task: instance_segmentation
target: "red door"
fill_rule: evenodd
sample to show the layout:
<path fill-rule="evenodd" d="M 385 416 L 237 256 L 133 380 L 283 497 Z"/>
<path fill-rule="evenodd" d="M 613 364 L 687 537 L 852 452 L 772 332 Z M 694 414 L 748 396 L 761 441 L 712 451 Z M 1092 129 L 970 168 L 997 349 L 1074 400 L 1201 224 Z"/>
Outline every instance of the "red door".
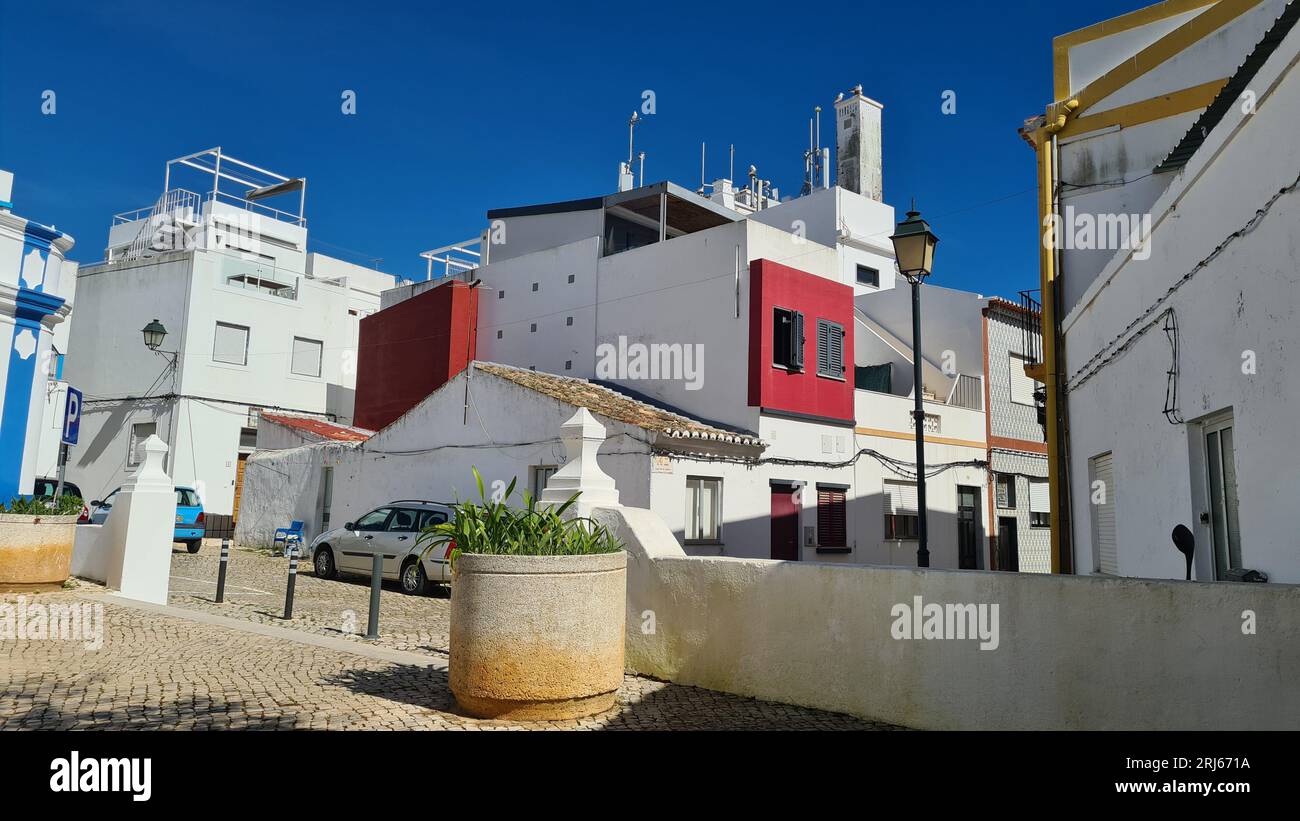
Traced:
<path fill-rule="evenodd" d="M 799 486 L 772 484 L 771 489 L 771 558 L 779 560 L 799 560 L 799 525 L 801 505 Z"/>

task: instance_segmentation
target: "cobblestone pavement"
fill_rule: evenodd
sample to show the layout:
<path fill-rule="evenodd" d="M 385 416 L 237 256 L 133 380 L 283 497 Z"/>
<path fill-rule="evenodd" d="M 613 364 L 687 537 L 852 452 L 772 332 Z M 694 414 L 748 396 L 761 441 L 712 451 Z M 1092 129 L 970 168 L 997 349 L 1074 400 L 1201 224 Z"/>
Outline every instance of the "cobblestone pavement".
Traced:
<path fill-rule="evenodd" d="M 368 590 L 364 584 L 318 580 L 307 573 L 299 578 L 294 621 L 280 620 L 284 582 L 274 583 L 286 560 L 233 550 L 225 606 L 202 601 L 210 575 L 214 587 L 217 552 L 205 547 L 200 556 L 174 553 L 170 612 L 155 612 L 100 599 L 101 587 L 80 582 L 75 589 L 27 597 L 27 604 L 103 602 L 103 647 L 90 650 L 83 641 L 0 639 L 0 729 L 456 729 L 479 730 L 558 729 L 750 729 L 898 729 L 844 715 L 767 702 L 627 675 L 615 709 L 578 721 L 517 723 L 479 720 L 460 715 L 448 688 L 445 649 L 448 602 L 444 597 L 409 597 L 385 588 L 381 605 L 387 649 L 350 637 L 337 626 L 342 610 L 353 609 L 363 630 Z M 209 613 L 268 626 L 222 624 Z M 3 593 L 0 603 L 16 603 L 17 596 Z"/>
<path fill-rule="evenodd" d="M 178 548 L 173 551 L 169 604 L 319 634 L 363 641 L 369 610 L 369 578 L 344 576 L 332 581 L 315 577 L 309 557 L 300 560 L 295 586 L 294 618 L 289 622 L 283 619 L 289 559 L 259 551 L 231 549 L 223 604 L 214 603 L 219 564 L 220 547 L 209 542 L 195 555 Z M 435 585 L 431 594 L 422 596 L 402 595 L 395 582 L 385 582 L 381 593 L 380 639 L 371 643 L 394 649 L 446 654 L 449 643 L 449 601 L 447 588 Z"/>

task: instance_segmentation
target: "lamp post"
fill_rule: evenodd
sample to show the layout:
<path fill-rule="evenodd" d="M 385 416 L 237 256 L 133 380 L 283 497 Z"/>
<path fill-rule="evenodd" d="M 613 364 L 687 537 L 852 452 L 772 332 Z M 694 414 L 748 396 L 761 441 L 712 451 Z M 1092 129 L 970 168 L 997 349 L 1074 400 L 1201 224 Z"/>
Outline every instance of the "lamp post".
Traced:
<path fill-rule="evenodd" d="M 897 225 L 896 233 L 891 237 L 899 270 L 911 285 L 913 325 L 914 403 L 914 421 L 916 448 L 918 519 L 918 546 L 917 557 L 918 567 L 930 567 L 928 544 L 925 463 L 924 456 L 924 427 L 925 419 L 922 394 L 922 352 L 920 314 L 920 285 L 932 271 L 935 247 L 939 240 L 917 210 L 911 210 L 904 221 Z"/>

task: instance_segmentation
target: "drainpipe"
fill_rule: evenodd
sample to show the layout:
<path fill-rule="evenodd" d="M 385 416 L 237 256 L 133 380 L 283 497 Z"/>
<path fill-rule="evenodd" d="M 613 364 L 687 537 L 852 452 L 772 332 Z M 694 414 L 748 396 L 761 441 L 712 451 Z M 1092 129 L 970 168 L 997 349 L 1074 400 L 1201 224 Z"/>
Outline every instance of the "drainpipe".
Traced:
<path fill-rule="evenodd" d="M 1072 100 L 1060 106 L 1048 106 L 1046 126 L 1038 132 L 1036 143 L 1039 184 L 1040 273 L 1042 296 L 1042 327 L 1046 407 L 1049 490 L 1052 502 L 1050 515 L 1051 549 L 1051 573 L 1075 573 L 1071 543 L 1068 484 L 1062 426 L 1063 407 L 1060 394 L 1057 277 L 1058 256 L 1053 231 L 1048 230 L 1049 217 L 1059 221 L 1056 191 L 1058 153 L 1056 135 L 1065 125 L 1067 115 L 1078 108 L 1078 101 Z"/>

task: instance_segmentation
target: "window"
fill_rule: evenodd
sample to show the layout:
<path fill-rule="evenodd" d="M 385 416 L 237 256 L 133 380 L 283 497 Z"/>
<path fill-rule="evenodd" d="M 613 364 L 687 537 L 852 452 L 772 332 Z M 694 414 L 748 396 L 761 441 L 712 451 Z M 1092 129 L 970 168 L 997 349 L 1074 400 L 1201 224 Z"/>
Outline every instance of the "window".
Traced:
<path fill-rule="evenodd" d="M 846 490 L 841 487 L 830 487 L 818 484 L 817 489 L 817 511 L 818 545 L 822 547 L 847 547 L 846 509 Z"/>
<path fill-rule="evenodd" d="M 550 477 L 556 473 L 558 469 L 555 465 L 538 465 L 529 467 L 530 477 L 530 492 L 534 498 L 540 498 L 541 494 L 545 490 L 546 484 Z"/>
<path fill-rule="evenodd" d="M 565 365 L 565 370 L 571 370 L 572 368 L 572 360 L 566 360 Z"/>
<path fill-rule="evenodd" d="M 393 514 L 387 523 L 386 530 L 394 532 L 414 532 L 416 529 L 416 524 L 418 517 L 418 511 L 409 509 L 399 509 L 393 510 Z"/>
<path fill-rule="evenodd" d="M 389 508 L 382 508 L 366 514 L 356 522 L 354 528 L 358 531 L 379 531 L 383 530 L 391 509 Z"/>
<path fill-rule="evenodd" d="M 996 504 L 998 508 L 1007 509 L 1013 509 L 1017 508 L 1016 497 L 1016 477 L 1011 474 L 996 474 Z"/>
<path fill-rule="evenodd" d="M 216 322 L 213 355 L 213 361 L 230 364 L 247 365 L 247 352 L 249 333 L 248 327 L 221 322 Z"/>
<path fill-rule="evenodd" d="M 249 427 L 242 427 L 240 433 L 240 438 L 239 447 L 242 449 L 256 449 L 257 429 Z"/>
<path fill-rule="evenodd" d="M 198 507 L 201 503 L 198 495 L 195 490 L 187 488 L 176 488 L 176 504 L 180 507 Z"/>
<path fill-rule="evenodd" d="M 503 299 L 505 294 L 504 289 L 497 291 L 498 295 L 498 299 Z"/>
<path fill-rule="evenodd" d="M 497 334 L 497 339 L 502 339 L 503 337 L 503 330 L 498 329 Z"/>
<path fill-rule="evenodd" d="M 537 324 L 535 323 L 531 323 L 530 332 L 536 333 L 537 329 Z"/>
<path fill-rule="evenodd" d="M 129 439 L 129 449 L 127 459 L 127 466 L 135 466 L 141 464 L 144 457 L 143 444 L 146 439 L 157 432 L 157 425 L 154 421 L 146 423 L 136 423 L 131 426 L 131 433 Z"/>
<path fill-rule="evenodd" d="M 422 511 L 419 518 L 418 529 L 422 531 L 426 528 L 447 522 L 447 515 L 441 511 Z"/>
<path fill-rule="evenodd" d="M 575 276 L 574 274 L 570 274 L 569 276 L 568 274 L 568 283 L 571 284 L 575 282 Z"/>
<path fill-rule="evenodd" d="M 539 289 L 539 283 L 535 282 L 533 283 L 532 284 L 532 291 L 537 292 Z"/>
<path fill-rule="evenodd" d="M 839 324 L 828 320 L 817 319 L 817 372 L 818 376 L 843 380 L 845 369 L 843 363 L 843 346 L 844 330 Z"/>
<path fill-rule="evenodd" d="M 1090 480 L 1092 531 L 1096 568 L 1101 573 L 1118 576 L 1117 537 L 1115 507 L 1115 489 L 1112 453 L 1108 452 L 1089 459 L 1089 476 Z"/>
<path fill-rule="evenodd" d="M 803 313 L 782 308 L 774 308 L 773 327 L 773 365 L 793 371 L 801 371 L 803 367 L 804 336 L 803 331 Z"/>
<path fill-rule="evenodd" d="M 885 524 L 885 539 L 890 540 L 914 540 L 918 538 L 919 528 L 919 510 L 915 483 L 909 482 L 885 481 L 884 486 Z"/>
<path fill-rule="evenodd" d="M 722 479 L 705 477 L 688 477 L 686 481 L 686 512 L 685 539 L 686 543 L 721 543 L 722 489 Z"/>
<path fill-rule="evenodd" d="M 1010 385 L 1010 399 L 1013 403 L 1032 406 L 1036 404 L 1033 393 L 1041 384 L 1025 374 L 1024 367 L 1030 360 L 1021 354 L 1011 353 L 1009 357 Z"/>
<path fill-rule="evenodd" d="M 1029 486 L 1030 494 L 1030 527 L 1050 527 L 1050 500 L 1049 483 L 1045 480 L 1030 480 Z"/>
<path fill-rule="evenodd" d="M 293 337 L 291 372 L 296 375 L 319 377 L 321 373 L 321 366 L 323 342 L 299 337 Z"/>
<path fill-rule="evenodd" d="M 861 265 L 856 265 L 856 279 L 858 284 L 879 288 L 879 271 L 872 267 Z"/>
<path fill-rule="evenodd" d="M 568 316 L 567 318 L 566 316 L 566 326 L 572 326 L 573 324 L 573 318 L 572 316 Z"/>

